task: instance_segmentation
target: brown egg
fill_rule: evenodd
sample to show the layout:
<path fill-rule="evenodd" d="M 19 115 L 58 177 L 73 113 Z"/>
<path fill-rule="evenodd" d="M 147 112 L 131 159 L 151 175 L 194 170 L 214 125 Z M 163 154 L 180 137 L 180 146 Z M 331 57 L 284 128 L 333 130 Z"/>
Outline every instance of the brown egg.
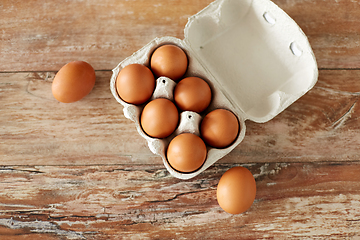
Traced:
<path fill-rule="evenodd" d="M 205 161 L 207 154 L 206 146 L 202 139 L 196 135 L 191 133 L 183 133 L 176 136 L 170 143 L 167 150 L 167 158 L 170 165 L 177 171 L 187 173 L 192 172 L 198 169 L 202 166 Z"/>
<path fill-rule="evenodd" d="M 239 130 L 239 123 L 237 117 L 231 112 L 227 110 L 223 109 L 216 109 L 207 114 L 202 121 L 200 128 L 201 136 L 206 143 L 211 146 L 217 148 L 224 148 L 228 146 L 236 140 Z"/>
<path fill-rule="evenodd" d="M 52 83 L 52 93 L 55 98 L 59 101 L 65 103 L 69 103 L 77 101 L 81 99 L 90 93 L 93 88 L 95 84 L 95 72 L 92 66 L 86 62 L 82 61 L 73 61 L 63 66 L 57 73 Z"/>
<path fill-rule="evenodd" d="M 167 99 L 163 98 L 159 98 L 154 100 L 153 100 L 146 105 L 143 110 L 141 114 L 141 120 L 140 118 L 141 125 L 145 133 L 152 137 L 157 138 L 163 138 L 167 137 L 174 132 L 178 124 L 179 118 L 179 114 L 177 109 L 174 103 Z"/>
<path fill-rule="evenodd" d="M 225 172 L 221 178 L 218 184 L 217 189 L 217 200 L 221 208 L 225 211 L 232 214 L 237 214 L 242 213 L 249 209 L 254 201 L 256 196 L 256 182 L 251 172 L 247 169 L 243 167 L 233 167 Z"/>
<path fill-rule="evenodd" d="M 143 65 L 139 64 L 130 64 L 123 68 L 118 75 L 116 81 L 116 85 L 117 91 L 121 99 L 126 102 L 132 104 L 139 105 L 144 103 L 149 100 L 152 95 L 155 88 L 155 79 L 150 69 Z"/>
<path fill-rule="evenodd" d="M 174 99 L 176 104 L 181 110 L 186 111 L 193 111 L 199 113 L 205 110 L 209 106 L 212 97 L 211 90 L 207 82 L 200 78 L 196 77 L 188 77 L 181 80 L 176 86 L 174 92 Z"/>
<path fill-rule="evenodd" d="M 188 64 L 188 60 L 186 54 L 180 47 L 173 45 L 163 45 L 155 50 L 152 55 L 150 61 L 151 69 L 157 77 L 165 76 L 175 81 L 179 80 L 185 73 L 187 69 Z"/>

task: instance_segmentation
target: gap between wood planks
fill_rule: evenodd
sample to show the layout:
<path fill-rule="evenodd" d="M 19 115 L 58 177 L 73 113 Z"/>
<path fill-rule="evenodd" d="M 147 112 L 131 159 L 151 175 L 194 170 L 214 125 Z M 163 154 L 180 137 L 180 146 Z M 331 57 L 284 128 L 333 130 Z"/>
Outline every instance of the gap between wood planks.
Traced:
<path fill-rule="evenodd" d="M 36 70 L 32 71 L 24 70 L 26 71 L 0 71 L 0 75 L 2 73 L 6 74 L 7 73 L 13 73 L 11 74 L 18 73 L 47 73 L 47 72 L 51 73 L 55 73 L 58 71 L 50 70 L 46 70 L 40 71 Z M 360 70 L 360 68 L 318 68 L 319 71 L 335 71 L 348 70 L 353 71 Z M 112 69 L 95 69 L 95 72 L 105 72 L 112 71 Z"/>

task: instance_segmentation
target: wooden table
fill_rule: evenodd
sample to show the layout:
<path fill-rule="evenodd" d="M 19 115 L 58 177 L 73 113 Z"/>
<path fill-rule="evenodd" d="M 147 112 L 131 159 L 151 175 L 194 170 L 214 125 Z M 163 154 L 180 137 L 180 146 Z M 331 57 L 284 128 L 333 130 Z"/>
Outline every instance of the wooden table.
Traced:
<path fill-rule="evenodd" d="M 94 1 L 39 1 L 4 1 L 0 2 L 0 196 L 0 239 L 268 239 L 360 239 L 360 106 L 358 102 L 360 89 L 360 2 L 349 0 L 326 0 L 273 0 L 298 23 L 308 37 L 317 59 L 319 70 L 318 82 L 313 89 L 271 121 L 261 124 L 248 121 L 245 140 L 229 154 L 196 178 L 184 181 L 171 177 L 163 166 L 161 158 L 151 153 L 144 139 L 137 134 L 134 123 L 124 117 L 121 105 L 116 102 L 109 90 L 111 71 L 118 63 L 156 37 L 169 36 L 183 38 L 183 30 L 188 18 L 208 5 L 213 0 L 153 1 Z M 226 214 L 216 202 L 216 186 L 221 176 L 228 168 L 239 165 L 248 167 L 256 178 L 257 192 L 256 200 L 248 211 L 239 215 Z M 68 104 L 58 103 L 51 94 L 51 84 L 56 72 L 65 64 L 74 60 L 88 61 L 96 70 L 96 83 L 92 92 L 79 102 Z"/>

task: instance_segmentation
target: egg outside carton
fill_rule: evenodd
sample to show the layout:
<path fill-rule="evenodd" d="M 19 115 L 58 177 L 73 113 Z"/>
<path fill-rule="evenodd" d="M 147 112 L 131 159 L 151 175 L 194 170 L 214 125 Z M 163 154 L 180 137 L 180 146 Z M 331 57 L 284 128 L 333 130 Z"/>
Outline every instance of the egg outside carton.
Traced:
<path fill-rule="evenodd" d="M 194 57 L 182 40 L 171 37 L 164 37 L 155 39 L 133 54 L 129 57 L 125 59 L 114 68 L 110 83 L 111 92 L 117 101 L 124 107 L 123 112 L 125 117 L 133 121 L 139 134 L 147 141 L 149 149 L 155 154 L 161 157 L 164 165 L 171 175 L 180 179 L 191 179 L 204 171 L 235 148 L 243 139 L 245 135 L 246 126 L 243 118 L 236 113 L 231 103 L 215 85 L 209 78 L 209 74 Z M 155 49 L 166 44 L 176 45 L 184 50 L 187 55 L 189 61 L 187 71 L 182 78 L 191 77 L 198 77 L 206 81 L 210 86 L 212 93 L 212 99 L 210 104 L 206 110 L 200 114 L 192 111 L 184 111 L 180 112 L 179 124 L 176 130 L 168 137 L 161 139 L 148 136 L 143 130 L 140 123 L 140 119 L 141 113 L 145 105 L 152 100 L 159 98 L 165 98 L 174 102 L 173 92 L 177 83 L 171 79 L 166 77 L 160 77 L 156 79 L 156 86 L 152 96 L 146 103 L 138 106 L 124 102 L 119 96 L 116 90 L 116 79 L 119 73 L 125 66 L 136 63 L 145 65 L 150 68 L 150 58 Z M 200 137 L 200 124 L 203 117 L 209 112 L 218 108 L 227 109 L 235 114 L 239 121 L 240 129 L 236 140 L 228 147 L 221 149 L 213 148 L 207 145 L 207 156 L 203 166 L 194 172 L 188 173 L 178 172 L 171 167 L 167 160 L 166 154 L 167 146 L 174 137 L 185 132 L 194 134 Z"/>

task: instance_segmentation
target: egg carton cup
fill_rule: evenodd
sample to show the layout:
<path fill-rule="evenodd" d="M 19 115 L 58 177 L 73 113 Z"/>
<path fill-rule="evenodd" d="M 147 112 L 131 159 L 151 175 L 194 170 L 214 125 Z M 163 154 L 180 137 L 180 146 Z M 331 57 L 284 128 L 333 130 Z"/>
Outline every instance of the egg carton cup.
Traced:
<path fill-rule="evenodd" d="M 287 14 L 271 1 L 267 0 L 218 0 L 213 2 L 194 16 L 190 17 L 185 27 L 183 40 L 172 37 L 163 37 L 154 39 L 142 48 L 118 64 L 113 70 L 113 74 L 110 81 L 110 88 L 114 97 L 123 107 L 124 116 L 135 122 L 137 130 L 141 136 L 147 140 L 150 150 L 161 157 L 166 168 L 174 177 L 181 179 L 189 179 L 195 177 L 231 151 L 244 139 L 246 130 L 245 120 L 249 120 L 259 123 L 263 123 L 269 121 L 307 92 L 315 85 L 318 77 L 318 70 L 315 57 L 306 36 L 300 28 Z M 140 123 L 140 116 L 145 104 L 138 106 L 124 102 L 119 96 L 116 90 L 116 79 L 121 69 L 130 64 L 138 63 L 150 67 L 150 58 L 155 49 L 166 44 L 172 44 L 181 47 L 187 55 L 189 62 L 187 71 L 183 78 L 193 76 L 199 77 L 207 81 L 212 91 L 212 100 L 209 107 L 201 114 L 188 111 L 180 112 L 180 118 L 178 126 L 174 133 L 167 138 L 161 139 L 149 137 L 142 129 Z M 177 135 L 184 132 L 189 132 L 200 136 L 199 127 L 202 119 L 207 113 L 220 108 L 229 110 L 237 116 L 240 126 L 240 130 L 236 139 L 230 146 L 220 149 L 207 146 L 207 158 L 201 168 L 191 173 L 182 173 L 175 170 L 169 165 L 166 156 L 167 145 Z M 155 91 L 149 101 L 158 98 L 166 98 L 173 101 L 173 91 L 177 83 L 166 77 L 159 77 L 156 81 Z"/>

